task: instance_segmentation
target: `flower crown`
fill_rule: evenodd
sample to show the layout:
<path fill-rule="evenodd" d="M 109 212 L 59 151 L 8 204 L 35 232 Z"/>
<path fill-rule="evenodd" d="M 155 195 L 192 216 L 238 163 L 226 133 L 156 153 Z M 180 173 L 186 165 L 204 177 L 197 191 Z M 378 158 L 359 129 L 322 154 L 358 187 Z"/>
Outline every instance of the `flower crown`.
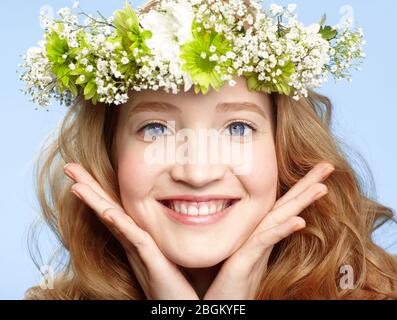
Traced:
<path fill-rule="evenodd" d="M 139 7 L 136 13 L 127 1 L 123 9 L 115 11 L 111 17 L 106 18 L 100 13 L 95 17 L 82 12 L 74 13 L 79 6 L 76 1 L 72 9 L 64 8 L 58 11 L 59 19 L 40 16 L 46 32 L 43 40 L 39 42 L 39 47 L 29 48 L 19 67 L 23 69 L 20 78 L 26 85 L 24 93 L 30 95 L 32 101 L 43 107 L 49 106 L 52 98 L 69 107 L 80 94 L 95 104 L 98 102 L 117 105 L 127 102 L 129 90 L 160 89 L 176 94 L 182 89 L 187 92 L 193 86 L 195 93 L 207 94 L 210 87 L 218 91 L 227 81 L 230 86 L 235 86 L 234 76 L 245 76 L 249 91 L 260 91 L 290 95 L 296 100 L 308 96 L 308 90 L 320 87 L 327 79 L 329 72 L 336 80 L 346 78 L 351 81 L 350 68 L 358 69 L 365 55 L 361 46 L 365 44 L 362 28 L 352 29 L 351 21 L 331 27 L 325 24 L 325 14 L 318 23 L 306 26 L 297 21 L 294 3 L 284 7 L 272 4 L 269 9 L 263 9 L 261 1 L 255 0 L 158 0 L 148 4 L 146 8 Z M 78 20 L 81 15 L 85 17 L 83 24 Z"/>

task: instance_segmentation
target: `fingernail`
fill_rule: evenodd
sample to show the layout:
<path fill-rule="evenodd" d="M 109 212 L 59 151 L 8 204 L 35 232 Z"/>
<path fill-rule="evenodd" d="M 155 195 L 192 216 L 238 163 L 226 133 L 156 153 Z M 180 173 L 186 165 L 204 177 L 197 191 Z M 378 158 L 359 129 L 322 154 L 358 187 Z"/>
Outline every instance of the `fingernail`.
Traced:
<path fill-rule="evenodd" d="M 114 224 L 114 220 L 113 219 L 110 215 L 106 214 L 102 216 L 104 217 L 103 218 L 109 223 Z"/>
<path fill-rule="evenodd" d="M 322 191 L 318 193 L 317 193 L 314 198 L 314 200 L 318 200 L 319 199 L 328 193 L 328 191 Z"/>
<path fill-rule="evenodd" d="M 71 171 L 65 167 L 64 166 L 64 171 L 66 175 L 70 177 L 71 179 L 76 180 L 75 177 Z"/>
<path fill-rule="evenodd" d="M 330 174 L 336 169 L 332 166 L 328 166 L 323 170 L 322 175 L 322 180 L 324 180 L 330 176 Z"/>
<path fill-rule="evenodd" d="M 81 200 L 83 200 L 81 195 L 76 191 L 72 189 L 71 192 Z"/>
<path fill-rule="evenodd" d="M 294 228 L 294 230 L 293 228 L 294 232 L 300 230 L 305 227 L 305 224 L 302 222 L 298 223 L 297 223 Z"/>

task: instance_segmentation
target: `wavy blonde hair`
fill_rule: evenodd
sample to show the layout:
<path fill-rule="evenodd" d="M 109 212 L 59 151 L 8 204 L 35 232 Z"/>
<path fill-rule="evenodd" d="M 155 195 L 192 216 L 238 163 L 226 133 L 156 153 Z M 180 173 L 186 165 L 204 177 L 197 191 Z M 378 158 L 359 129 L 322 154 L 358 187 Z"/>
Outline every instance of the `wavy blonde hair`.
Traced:
<path fill-rule="evenodd" d="M 337 169 L 325 182 L 329 190 L 328 196 L 320 199 L 300 213 L 307 223 L 306 228 L 278 243 L 274 248 L 270 257 L 268 269 L 264 275 L 256 299 L 396 299 L 397 267 L 396 259 L 374 243 L 371 237 L 373 230 L 388 220 L 393 219 L 393 210 L 370 199 L 365 188 L 374 184 L 372 176 L 360 177 L 353 169 L 330 130 L 332 104 L 325 96 L 310 92 L 309 98 L 296 101 L 287 96 L 274 94 L 272 98 L 276 121 L 276 149 L 279 173 L 278 198 L 286 192 L 320 161 L 327 160 Z M 40 154 L 36 164 L 36 191 L 44 220 L 52 229 L 60 242 L 60 247 L 68 253 L 66 264 L 61 267 L 52 290 L 43 290 L 38 286 L 27 291 L 26 298 L 33 299 L 146 299 L 120 244 L 97 218 L 93 211 L 70 193 L 71 182 L 63 173 L 64 163 L 73 162 L 82 164 L 112 197 L 120 201 L 114 143 L 119 107 L 99 104 L 95 106 L 80 99 L 67 113 L 59 130 Z M 351 266 L 355 277 L 354 289 L 341 290 L 339 286 L 340 268 L 345 265 Z M 36 238 L 31 236 L 31 245 L 36 244 Z"/>
<path fill-rule="evenodd" d="M 269 259 L 268 269 L 263 275 L 256 299 L 397 299 L 397 259 L 372 242 L 372 232 L 386 221 L 393 220 L 393 210 L 380 204 L 371 198 L 370 193 L 375 191 L 373 178 L 364 160 L 362 169 L 369 174 L 360 176 L 349 163 L 349 156 L 342 148 L 343 143 L 333 136 L 331 129 L 332 104 L 328 98 L 311 91 L 309 97 L 296 101 L 289 96 L 272 94 L 273 110 L 276 121 L 276 149 L 279 171 L 278 198 L 285 193 L 319 162 L 325 160 L 333 164 L 337 170 L 325 181 L 330 193 L 304 210 L 301 215 L 306 221 L 306 228 L 281 241 L 275 246 Z M 68 111 L 60 127 L 42 150 L 36 162 L 36 190 L 43 219 L 59 240 L 61 252 L 68 254 L 56 267 L 57 273 L 54 283 L 54 289 L 46 290 L 38 286 L 30 288 L 25 295 L 25 299 L 146 299 L 122 247 L 103 224 L 99 221 L 91 209 L 70 193 L 71 181 L 63 174 L 63 166 L 70 162 L 80 163 L 103 187 L 108 194 L 120 202 L 120 197 L 117 179 L 117 161 L 114 141 L 119 110 L 118 106 L 94 105 L 81 99 Z M 354 288 L 340 289 L 341 267 L 348 265 L 354 272 Z M 33 252 L 36 247 L 38 229 L 33 227 L 29 243 L 33 259 L 37 266 L 43 265 L 34 256 Z M 145 10 L 151 7 L 157 1 L 148 1 Z"/>

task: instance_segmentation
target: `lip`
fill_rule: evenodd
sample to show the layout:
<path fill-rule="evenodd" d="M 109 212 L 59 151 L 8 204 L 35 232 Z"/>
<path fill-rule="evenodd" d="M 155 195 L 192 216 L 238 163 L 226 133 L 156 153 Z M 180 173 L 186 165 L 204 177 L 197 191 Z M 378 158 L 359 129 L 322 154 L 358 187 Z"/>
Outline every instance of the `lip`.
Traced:
<path fill-rule="evenodd" d="M 185 195 L 183 196 L 176 196 L 159 199 L 157 199 L 160 204 L 163 208 L 167 215 L 177 222 L 186 225 L 194 225 L 196 226 L 213 224 L 219 221 L 224 217 L 234 208 L 235 204 L 242 199 L 234 197 L 226 196 L 213 196 L 215 195 L 207 196 L 195 196 Z M 184 214 L 179 213 L 166 206 L 162 201 L 169 200 L 191 201 L 195 201 L 199 202 L 215 200 L 235 200 L 232 204 L 223 210 L 216 213 L 201 216 L 199 215 L 195 216 Z"/>
<path fill-rule="evenodd" d="M 172 196 L 166 196 L 156 199 L 159 201 L 171 200 L 178 201 L 183 201 L 202 202 L 214 200 L 240 200 L 241 198 L 237 196 L 223 195 L 203 195 L 199 196 L 191 195 L 176 195 Z"/>

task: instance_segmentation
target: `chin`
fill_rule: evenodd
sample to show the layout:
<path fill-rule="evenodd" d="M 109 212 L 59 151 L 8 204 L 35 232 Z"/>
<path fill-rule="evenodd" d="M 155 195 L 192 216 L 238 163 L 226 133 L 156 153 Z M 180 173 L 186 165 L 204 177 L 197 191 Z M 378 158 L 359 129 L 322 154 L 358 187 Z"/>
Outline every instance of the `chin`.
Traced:
<path fill-rule="evenodd" d="M 219 248 L 219 250 L 214 249 L 210 250 L 203 250 L 203 247 L 197 250 L 193 250 L 188 248 L 184 251 L 178 250 L 178 252 L 171 251 L 166 254 L 167 258 L 175 263 L 180 266 L 188 268 L 205 268 L 214 266 L 218 264 L 227 258 L 232 254 L 232 250 L 226 250 L 226 248 Z"/>

